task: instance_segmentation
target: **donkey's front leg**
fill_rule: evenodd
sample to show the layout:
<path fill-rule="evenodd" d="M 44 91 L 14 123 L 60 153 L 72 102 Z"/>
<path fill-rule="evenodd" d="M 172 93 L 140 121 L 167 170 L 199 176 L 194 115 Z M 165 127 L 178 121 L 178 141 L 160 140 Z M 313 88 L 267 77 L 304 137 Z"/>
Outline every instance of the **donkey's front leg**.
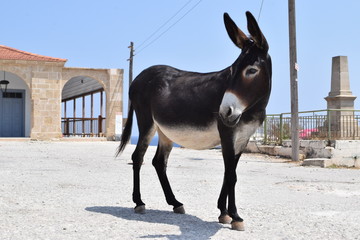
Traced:
<path fill-rule="evenodd" d="M 228 192 L 228 188 L 226 182 L 225 173 L 222 187 L 220 195 L 218 201 L 218 209 L 219 209 L 221 213 L 218 219 L 219 219 L 219 222 L 225 224 L 229 224 L 232 222 L 232 218 L 229 215 L 226 203 L 227 203 Z M 241 154 L 239 154 L 235 156 L 235 170 L 236 168 Z"/>
<path fill-rule="evenodd" d="M 225 224 L 230 224 L 232 220 L 228 213 L 227 207 L 226 204 L 228 194 L 228 190 L 226 182 L 225 177 L 224 178 L 222 187 L 218 200 L 218 208 L 220 211 L 220 215 L 218 218 L 219 222 Z"/>
<path fill-rule="evenodd" d="M 228 214 L 232 219 L 231 226 L 232 224 L 232 229 L 237 230 L 243 231 L 244 229 L 244 225 L 243 220 L 238 214 L 235 199 L 235 186 L 237 181 L 236 168 L 236 161 L 235 156 L 226 159 L 224 155 L 225 169 L 225 183 L 228 193 Z"/>
<path fill-rule="evenodd" d="M 220 194 L 218 202 L 218 206 L 221 212 L 219 219 L 220 222 L 227 213 L 232 219 L 231 225 L 233 230 L 244 230 L 244 226 L 243 219 L 238 215 L 236 206 L 235 197 L 235 187 L 237 180 L 236 167 L 241 154 L 235 155 L 234 143 L 233 142 L 233 137 L 231 129 L 223 128 L 220 132 L 222 151 L 224 162 L 225 171 L 224 176 L 224 181 L 221 193 Z M 226 213 L 226 195 L 228 199 L 228 207 Z M 220 128 L 223 126 L 219 126 Z"/>

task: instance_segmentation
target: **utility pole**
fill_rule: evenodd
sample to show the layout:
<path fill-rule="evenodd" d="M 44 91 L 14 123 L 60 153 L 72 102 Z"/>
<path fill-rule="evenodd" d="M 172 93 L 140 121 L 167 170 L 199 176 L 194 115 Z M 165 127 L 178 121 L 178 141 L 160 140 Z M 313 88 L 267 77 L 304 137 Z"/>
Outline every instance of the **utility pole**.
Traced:
<path fill-rule="evenodd" d="M 295 0 L 288 0 L 289 22 L 289 36 L 290 58 L 290 73 L 291 107 L 291 130 L 292 152 L 292 161 L 299 161 L 299 128 L 298 105 L 298 80 L 297 75 L 298 67 L 297 63 L 296 42 L 296 31 L 295 8 Z"/>
<path fill-rule="evenodd" d="M 134 49 L 134 44 L 131 40 L 130 45 L 128 48 L 130 48 L 130 58 L 128 59 L 129 63 L 129 88 L 133 80 L 133 65 Z M 129 99 L 128 105 L 128 109 L 130 109 L 130 101 Z"/>

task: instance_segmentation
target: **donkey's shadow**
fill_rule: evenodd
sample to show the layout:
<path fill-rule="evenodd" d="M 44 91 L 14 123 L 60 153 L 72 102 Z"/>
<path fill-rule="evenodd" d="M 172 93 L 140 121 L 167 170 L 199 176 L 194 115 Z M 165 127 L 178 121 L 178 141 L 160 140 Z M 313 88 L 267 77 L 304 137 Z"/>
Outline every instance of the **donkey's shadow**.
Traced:
<path fill-rule="evenodd" d="M 146 214 L 136 214 L 132 208 L 119 207 L 107 206 L 96 206 L 92 207 L 87 207 L 85 210 L 98 213 L 107 214 L 120 218 L 127 220 L 134 221 L 152 223 L 157 223 L 178 226 L 181 233 L 180 235 L 176 235 L 166 234 L 159 233 L 158 235 L 144 235 L 139 238 L 157 238 L 178 239 L 194 239 L 203 240 L 208 239 L 215 235 L 223 226 L 216 222 L 207 222 L 202 220 L 197 217 L 191 215 L 185 214 L 176 214 L 172 212 L 168 211 L 152 210 L 146 210 Z"/>

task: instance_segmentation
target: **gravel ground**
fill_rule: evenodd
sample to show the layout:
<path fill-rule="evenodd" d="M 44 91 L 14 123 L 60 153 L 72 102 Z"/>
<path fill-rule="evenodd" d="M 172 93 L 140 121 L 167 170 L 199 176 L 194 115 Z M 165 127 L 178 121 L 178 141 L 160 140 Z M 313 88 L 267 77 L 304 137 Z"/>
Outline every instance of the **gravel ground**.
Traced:
<path fill-rule="evenodd" d="M 169 178 L 176 196 L 185 205 L 186 215 L 172 214 L 172 208 L 166 204 L 162 191 L 151 162 L 156 149 L 152 147 L 149 148 L 142 170 L 142 194 L 148 213 L 141 215 L 133 213 L 132 192 L 132 166 L 128 164 L 134 145 L 129 145 L 121 157 L 115 159 L 114 154 L 118 143 L 114 142 L 0 142 L 0 239 L 77 239 L 201 239 L 360 239 L 360 184 L 359 169 L 327 169 L 303 167 L 285 160 L 261 155 L 244 154 L 238 167 L 237 202 L 240 215 L 245 219 L 245 232 L 231 231 L 230 226 L 217 223 L 218 211 L 216 205 L 222 182 L 223 166 L 220 150 L 197 151 L 175 148 L 171 154 L 168 169 Z"/>

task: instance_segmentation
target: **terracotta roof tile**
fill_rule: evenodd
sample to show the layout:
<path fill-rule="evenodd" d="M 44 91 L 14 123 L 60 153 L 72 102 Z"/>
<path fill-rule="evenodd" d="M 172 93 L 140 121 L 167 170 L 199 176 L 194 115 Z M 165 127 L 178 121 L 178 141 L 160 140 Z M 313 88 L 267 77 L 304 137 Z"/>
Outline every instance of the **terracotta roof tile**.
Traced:
<path fill-rule="evenodd" d="M 0 45 L 0 59 L 5 60 L 19 60 L 34 61 L 38 61 L 57 62 L 65 62 L 68 60 L 66 59 L 56 58 L 45 56 L 23 51 L 9 47 L 2 45 Z"/>

